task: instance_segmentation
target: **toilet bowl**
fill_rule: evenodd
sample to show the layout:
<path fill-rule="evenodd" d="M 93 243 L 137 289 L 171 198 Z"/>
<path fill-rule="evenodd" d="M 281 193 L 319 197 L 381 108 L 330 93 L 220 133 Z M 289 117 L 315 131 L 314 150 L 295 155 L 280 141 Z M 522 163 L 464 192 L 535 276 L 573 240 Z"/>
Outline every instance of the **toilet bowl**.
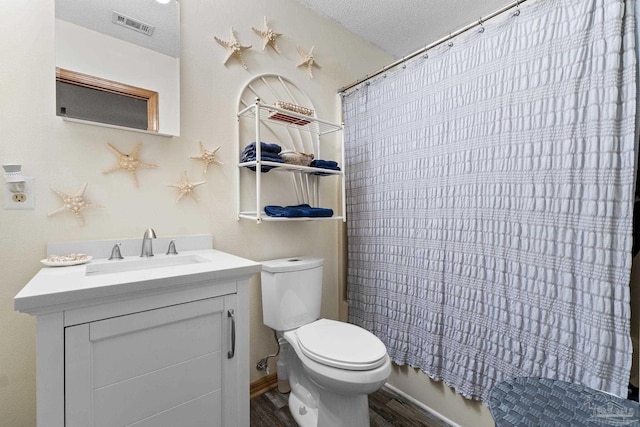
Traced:
<path fill-rule="evenodd" d="M 287 370 L 278 374 L 288 379 L 291 390 L 289 397 L 289 408 L 296 422 L 302 427 L 369 427 L 368 395 L 383 386 L 391 372 L 391 363 L 384 344 L 373 334 L 355 325 L 328 319 L 319 319 L 322 278 L 322 259 L 301 257 L 288 259 L 263 262 L 262 284 L 264 323 L 278 332 L 281 352 L 278 368 Z"/>
<path fill-rule="evenodd" d="M 291 390 L 289 398 L 289 408 L 296 422 L 302 427 L 369 427 L 368 395 L 382 387 L 386 381 L 391 371 L 391 363 L 385 347 L 374 335 L 363 329 L 353 325 L 326 319 L 321 319 L 296 329 L 282 333 L 281 356 Z M 372 343 L 371 347 L 361 347 L 353 353 L 342 344 L 349 338 L 354 338 L 352 347 L 359 343 Z M 324 330 L 333 334 L 335 338 L 322 341 L 322 332 L 316 337 L 311 334 Z M 309 341 L 308 337 L 315 337 Z"/>

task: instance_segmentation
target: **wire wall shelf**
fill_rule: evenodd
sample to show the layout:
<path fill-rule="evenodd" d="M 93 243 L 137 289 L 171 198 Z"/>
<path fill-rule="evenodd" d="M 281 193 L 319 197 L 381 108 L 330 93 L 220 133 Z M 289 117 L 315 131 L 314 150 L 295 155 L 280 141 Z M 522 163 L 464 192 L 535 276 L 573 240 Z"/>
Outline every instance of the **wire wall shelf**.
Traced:
<path fill-rule="evenodd" d="M 273 217 L 269 216 L 264 212 L 260 212 L 259 216 L 255 211 L 252 212 L 248 211 L 244 211 L 239 214 L 240 219 L 247 219 L 255 221 L 276 222 L 291 222 L 314 221 L 333 221 L 338 220 L 343 221 L 344 217 L 335 215 L 331 217 L 298 217 L 294 218 L 286 217 Z"/>
<path fill-rule="evenodd" d="M 278 172 L 293 172 L 295 171 L 307 174 L 323 176 L 334 175 L 342 175 L 343 171 L 339 171 L 322 168 L 318 168 L 291 164 L 267 161 L 251 161 L 247 162 L 243 162 L 238 164 L 239 167 L 254 168 L 265 166 L 269 166 L 273 168 L 271 171 Z"/>
<path fill-rule="evenodd" d="M 260 120 L 266 122 L 312 133 L 319 135 L 324 135 L 342 130 L 344 126 L 322 120 L 316 117 L 305 115 L 259 102 L 254 104 L 250 105 L 237 113 L 238 118 L 243 117 L 255 118 L 257 109 Z"/>
<path fill-rule="evenodd" d="M 238 124 L 237 153 L 241 155 L 237 170 L 237 211 L 238 219 L 252 220 L 258 222 L 346 221 L 344 134 L 344 126 L 318 118 L 311 99 L 299 88 L 285 77 L 272 74 L 263 74 L 255 77 L 247 83 L 240 95 L 236 117 Z M 331 165 L 322 168 L 272 161 L 262 152 L 269 144 L 276 145 L 284 152 L 297 152 L 318 161 L 334 161 L 340 170 L 333 170 Z M 283 217 L 269 216 L 264 211 L 266 205 L 281 205 L 276 200 L 292 207 L 303 204 L 315 208 L 329 208 L 334 212 L 332 217 L 314 216 L 299 217 L 291 216 Z M 340 180 L 328 182 L 326 186 L 319 186 L 319 180 Z M 250 144 L 256 144 L 251 152 Z M 263 172 L 273 172 L 266 176 Z M 292 184 L 284 182 L 290 179 Z"/>

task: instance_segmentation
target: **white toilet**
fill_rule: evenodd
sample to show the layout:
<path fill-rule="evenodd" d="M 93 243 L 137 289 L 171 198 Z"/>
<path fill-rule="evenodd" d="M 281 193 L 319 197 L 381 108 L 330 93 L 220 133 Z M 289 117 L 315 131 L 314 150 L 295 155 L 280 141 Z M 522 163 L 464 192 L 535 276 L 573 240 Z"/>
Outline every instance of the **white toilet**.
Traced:
<path fill-rule="evenodd" d="M 373 334 L 355 325 L 326 319 L 319 319 L 321 300 L 323 259 L 300 257 L 263 262 L 262 281 L 263 323 L 278 332 L 281 352 L 278 368 L 279 381 L 288 378 L 291 391 L 289 398 L 289 408 L 296 422 L 303 427 L 369 427 L 368 395 L 382 387 L 390 374 L 391 363 L 384 344 Z"/>

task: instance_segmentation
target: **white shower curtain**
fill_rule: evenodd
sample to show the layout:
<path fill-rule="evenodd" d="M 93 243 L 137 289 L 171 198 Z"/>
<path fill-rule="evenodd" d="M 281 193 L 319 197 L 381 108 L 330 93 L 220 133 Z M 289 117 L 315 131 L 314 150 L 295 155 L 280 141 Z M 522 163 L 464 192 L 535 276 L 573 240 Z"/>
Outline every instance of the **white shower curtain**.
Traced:
<path fill-rule="evenodd" d="M 626 396 L 631 359 L 629 281 L 631 258 L 635 152 L 634 141 L 636 99 L 633 0 L 528 0 L 517 17 L 512 11 L 484 24 L 485 32 L 472 30 L 428 52 L 344 95 L 348 218 L 348 278 L 349 320 L 374 332 L 384 341 L 394 362 L 418 367 L 431 377 L 444 381 L 466 397 L 485 400 L 496 381 L 515 376 L 540 376 L 574 382 Z"/>

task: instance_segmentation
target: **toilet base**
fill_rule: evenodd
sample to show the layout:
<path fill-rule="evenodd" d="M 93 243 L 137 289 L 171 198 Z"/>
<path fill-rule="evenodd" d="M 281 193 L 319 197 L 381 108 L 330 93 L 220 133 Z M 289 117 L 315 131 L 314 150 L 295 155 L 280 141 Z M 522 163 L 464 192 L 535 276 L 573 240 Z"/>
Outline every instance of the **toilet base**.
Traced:
<path fill-rule="evenodd" d="M 288 403 L 289 409 L 293 417 L 297 424 L 301 427 L 318 427 L 318 408 L 311 408 L 305 405 L 294 393 L 290 393 Z"/>
<path fill-rule="evenodd" d="M 325 391 L 321 389 L 318 402 L 319 406 L 318 411 L 319 415 L 317 427 L 370 427 L 369 413 L 368 395 L 359 395 L 345 396 Z"/>
<path fill-rule="evenodd" d="M 326 392 L 320 390 L 319 409 L 307 407 L 294 393 L 290 393 L 288 403 L 289 409 L 296 423 L 301 427 L 370 427 L 368 399 L 368 395 L 350 396 L 344 396 Z"/>

